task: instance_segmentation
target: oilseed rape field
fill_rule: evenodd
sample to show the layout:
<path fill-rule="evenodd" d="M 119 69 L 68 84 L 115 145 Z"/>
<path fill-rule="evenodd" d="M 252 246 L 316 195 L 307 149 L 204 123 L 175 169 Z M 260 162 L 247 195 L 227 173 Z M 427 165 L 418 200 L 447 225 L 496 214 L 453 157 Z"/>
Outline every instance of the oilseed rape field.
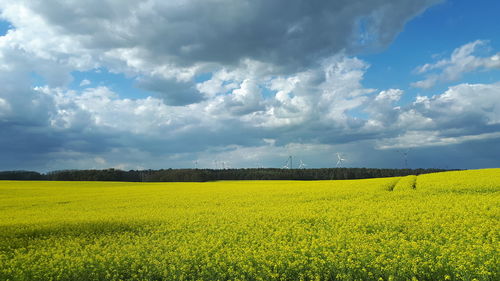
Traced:
<path fill-rule="evenodd" d="M 500 169 L 447 172 L 397 178 L 333 181 L 239 181 L 195 183 L 58 182 L 0 181 L 0 280 L 500 280 L 499 248 L 500 188 Z"/>

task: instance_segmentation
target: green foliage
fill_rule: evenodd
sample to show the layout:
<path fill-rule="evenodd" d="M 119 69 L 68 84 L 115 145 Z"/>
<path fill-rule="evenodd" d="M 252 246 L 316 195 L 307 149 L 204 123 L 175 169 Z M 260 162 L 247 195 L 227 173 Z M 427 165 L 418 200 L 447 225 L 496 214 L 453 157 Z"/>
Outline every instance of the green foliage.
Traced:
<path fill-rule="evenodd" d="M 116 181 L 139 182 L 202 182 L 222 180 L 325 180 L 358 179 L 384 177 L 390 177 L 423 174 L 443 171 L 435 169 L 382 169 L 360 168 L 333 168 L 311 169 L 290 169 L 261 168 L 257 169 L 173 169 L 151 170 L 134 170 L 126 171 L 115 169 L 93 170 L 69 170 L 53 171 L 46 174 L 40 174 L 36 172 L 26 171 L 12 171 L 0 172 L 0 180 L 44 180 L 67 181 Z"/>
<path fill-rule="evenodd" d="M 336 181 L 256 181 L 193 183 L 36 182 L 5 181 L 0 183 L 0 280 L 386 280 L 496 280 L 500 278 L 498 261 L 500 202 L 500 169 L 429 174 L 416 177 L 416 189 L 411 189 L 411 177 Z"/>
<path fill-rule="evenodd" d="M 0 180 L 41 180 L 45 179 L 43 175 L 37 172 L 31 171 L 24 171 L 20 170 L 18 171 L 0 171 Z"/>

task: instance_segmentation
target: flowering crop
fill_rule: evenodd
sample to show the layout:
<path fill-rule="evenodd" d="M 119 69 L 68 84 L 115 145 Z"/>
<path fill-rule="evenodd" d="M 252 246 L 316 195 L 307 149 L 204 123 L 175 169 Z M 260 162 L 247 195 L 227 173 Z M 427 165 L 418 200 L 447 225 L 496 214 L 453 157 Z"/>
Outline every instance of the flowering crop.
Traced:
<path fill-rule="evenodd" d="M 0 280 L 500 280 L 499 265 L 500 169 L 449 172 L 399 178 L 335 181 L 246 181 L 199 183 L 33 182 L 11 181 L 0 182 Z"/>
<path fill-rule="evenodd" d="M 408 175 L 410 176 L 403 177 L 397 181 L 395 185 L 393 190 L 398 191 L 406 191 L 417 188 L 416 187 L 416 182 L 417 176 L 413 175 Z"/>

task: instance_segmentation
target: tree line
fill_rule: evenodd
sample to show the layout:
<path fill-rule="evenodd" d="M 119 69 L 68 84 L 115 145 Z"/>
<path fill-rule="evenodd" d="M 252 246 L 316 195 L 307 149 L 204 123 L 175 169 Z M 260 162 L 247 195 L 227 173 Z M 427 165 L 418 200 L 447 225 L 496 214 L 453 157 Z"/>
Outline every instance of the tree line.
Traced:
<path fill-rule="evenodd" d="M 245 169 L 172 169 L 150 170 L 131 170 L 127 171 L 116 169 L 90 170 L 63 170 L 53 171 L 46 173 L 40 173 L 32 171 L 0 171 L 0 180 L 38 180 L 61 181 L 114 181 L 137 182 L 202 182 L 224 180 L 333 180 L 356 179 L 404 176 L 446 171 L 441 169 L 386 169 L 364 168 L 330 168 L 308 169 L 288 169 L 266 168 L 247 168 Z"/>

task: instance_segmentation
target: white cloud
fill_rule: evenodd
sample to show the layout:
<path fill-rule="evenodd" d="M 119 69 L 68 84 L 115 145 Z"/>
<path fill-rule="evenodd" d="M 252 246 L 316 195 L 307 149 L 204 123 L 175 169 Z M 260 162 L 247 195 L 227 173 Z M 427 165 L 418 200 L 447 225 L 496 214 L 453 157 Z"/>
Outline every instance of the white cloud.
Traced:
<path fill-rule="evenodd" d="M 378 141 L 378 148 L 424 147 L 456 144 L 476 140 L 499 138 L 498 131 L 500 127 L 500 83 L 493 84 L 462 84 L 451 87 L 442 94 L 431 97 L 417 97 L 414 103 L 400 110 L 396 120 L 392 126 L 387 126 L 385 130 L 393 130 L 398 133 L 395 137 L 385 138 Z"/>
<path fill-rule="evenodd" d="M 446 146 L 460 144 L 466 142 L 477 141 L 491 139 L 496 139 L 500 138 L 500 132 L 478 134 L 476 135 L 465 135 L 453 137 L 443 137 L 439 131 L 407 131 L 402 135 L 395 138 L 385 139 L 376 142 L 379 144 L 377 145 L 378 149 L 386 149 L 409 148 L 421 148 L 439 146 Z"/>
<path fill-rule="evenodd" d="M 50 121 L 54 127 L 67 129 L 75 127 L 96 126 L 134 133 L 155 134 L 185 126 L 198 128 L 204 126 L 210 131 L 218 123 L 229 121 L 242 128 L 281 127 L 285 128 L 295 125 L 303 125 L 307 122 L 313 122 L 316 126 L 341 127 L 347 126 L 346 120 L 351 119 L 347 111 L 360 107 L 372 90 L 361 88 L 360 81 L 368 65 L 357 59 L 338 55 L 323 64 L 318 68 L 289 76 L 272 76 L 259 71 L 260 67 L 248 73 L 237 67 L 230 72 L 222 70 L 214 75 L 211 80 L 199 84 L 200 88 L 215 80 L 222 84 L 232 84 L 225 94 L 210 97 L 202 102 L 185 106 L 169 106 L 162 99 L 150 97 L 132 100 L 120 98 L 118 94 L 106 87 L 86 88 L 80 91 L 61 88 L 37 87 L 35 92 L 44 93 L 47 98 L 54 100 L 55 113 L 52 114 Z M 262 93 L 263 89 L 276 94 L 264 97 Z"/>
<path fill-rule="evenodd" d="M 265 115 L 267 118 L 261 123 L 265 126 L 274 127 L 305 124 L 310 122 L 319 126 L 334 127 L 349 127 L 353 118 L 349 115 L 349 111 L 360 107 L 367 99 L 373 89 L 364 89 L 361 85 L 364 73 L 368 67 L 366 63 L 356 58 L 350 58 L 343 55 L 338 55 L 324 60 L 318 68 L 312 69 L 289 76 L 279 76 L 269 80 L 269 89 L 276 92 L 275 99 L 268 109 Z"/>
<path fill-rule="evenodd" d="M 6 114 L 8 110 L 9 112 L 11 109 L 10 104 L 4 99 L 0 98 L 0 114 Z"/>
<path fill-rule="evenodd" d="M 52 115 L 50 120 L 53 127 L 60 129 L 73 129 L 77 128 L 82 130 L 91 128 L 103 130 L 113 130 L 116 132 L 124 131 L 134 134 L 160 134 L 164 130 L 170 130 L 175 129 L 177 119 L 183 115 L 176 115 L 176 109 L 165 105 L 162 100 L 150 97 L 143 99 L 132 100 L 128 99 L 121 99 L 117 94 L 106 87 L 87 88 L 81 92 L 71 91 L 66 91 L 59 88 L 52 89 L 47 87 L 37 88 L 37 90 L 54 99 L 54 104 L 57 110 L 56 114 Z M 184 119 L 178 123 L 186 122 Z"/>
<path fill-rule="evenodd" d="M 90 80 L 86 79 L 84 79 L 80 82 L 79 86 L 82 87 L 84 87 L 89 85 L 91 84 Z"/>
<path fill-rule="evenodd" d="M 419 97 L 414 104 L 415 109 L 431 118 L 440 125 L 454 126 L 463 128 L 474 127 L 479 127 L 489 125 L 500 124 L 500 82 L 492 84 L 461 84 L 451 87 L 445 93 L 428 98 Z"/>
<path fill-rule="evenodd" d="M 398 105 L 397 107 L 396 104 L 404 93 L 401 89 L 390 89 L 388 90 L 380 91 L 376 96 L 365 103 L 364 112 L 368 113 L 370 117 L 366 125 L 368 128 L 372 128 L 376 130 L 379 130 L 393 124 L 401 113 L 401 109 Z"/>
<path fill-rule="evenodd" d="M 101 165 L 105 165 L 107 162 L 104 158 L 100 157 L 95 157 L 94 160 L 97 164 Z"/>
<path fill-rule="evenodd" d="M 480 46 L 487 46 L 488 42 L 483 40 L 476 40 L 476 41 L 466 44 L 454 50 L 449 59 L 444 59 L 434 63 L 430 63 L 417 67 L 416 72 L 420 74 L 429 73 L 425 79 L 411 84 L 414 87 L 423 88 L 427 89 L 432 87 L 437 83 L 441 81 L 446 82 L 458 80 L 465 73 L 474 71 L 478 69 L 482 69 L 486 70 L 493 69 L 500 69 L 500 53 L 491 56 L 483 57 L 476 56 L 475 53 Z"/>
<path fill-rule="evenodd" d="M 262 111 L 264 109 L 263 102 L 263 98 L 261 92 L 261 90 L 256 82 L 249 79 L 245 79 L 240 85 L 238 89 L 233 90 L 230 95 L 226 96 L 225 103 L 227 109 L 234 113 L 238 115 L 243 115 L 258 111 Z"/>

